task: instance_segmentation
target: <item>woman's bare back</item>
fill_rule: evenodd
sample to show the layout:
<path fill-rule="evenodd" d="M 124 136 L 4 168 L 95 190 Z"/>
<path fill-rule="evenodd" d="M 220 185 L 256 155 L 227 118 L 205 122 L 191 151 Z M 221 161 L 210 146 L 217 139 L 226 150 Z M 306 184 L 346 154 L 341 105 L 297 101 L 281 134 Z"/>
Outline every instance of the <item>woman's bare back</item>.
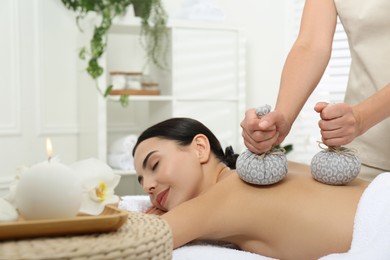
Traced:
<path fill-rule="evenodd" d="M 199 197 L 184 203 L 163 216 L 173 228 L 175 244 L 180 245 L 194 239 L 211 239 L 227 241 L 238 245 L 241 249 L 263 255 L 281 259 L 315 259 L 330 253 L 347 251 L 351 243 L 354 219 L 358 202 L 368 183 L 360 180 L 356 180 L 346 186 L 332 186 L 319 183 L 312 179 L 309 167 L 305 165 L 289 162 L 289 173 L 283 181 L 277 184 L 269 186 L 256 186 L 247 184 L 240 180 L 234 172 Z"/>

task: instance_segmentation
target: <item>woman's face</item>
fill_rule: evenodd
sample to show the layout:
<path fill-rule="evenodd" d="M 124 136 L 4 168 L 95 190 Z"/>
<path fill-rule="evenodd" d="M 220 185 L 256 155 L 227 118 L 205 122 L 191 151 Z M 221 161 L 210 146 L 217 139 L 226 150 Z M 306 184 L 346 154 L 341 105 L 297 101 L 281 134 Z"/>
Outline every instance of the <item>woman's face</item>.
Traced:
<path fill-rule="evenodd" d="M 195 197 L 199 194 L 203 176 L 202 169 L 197 150 L 193 144 L 184 147 L 179 145 L 174 141 L 155 137 L 147 139 L 139 144 L 134 155 L 134 162 L 139 181 L 145 192 L 149 194 L 151 200 L 154 206 L 162 210 L 167 211 L 182 203 Z"/>

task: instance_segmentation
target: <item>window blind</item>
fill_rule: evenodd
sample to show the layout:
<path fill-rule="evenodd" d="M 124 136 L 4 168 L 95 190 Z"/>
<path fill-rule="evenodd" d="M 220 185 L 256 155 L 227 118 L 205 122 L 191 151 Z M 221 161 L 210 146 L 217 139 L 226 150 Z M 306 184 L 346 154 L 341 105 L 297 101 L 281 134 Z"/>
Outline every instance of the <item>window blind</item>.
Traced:
<path fill-rule="evenodd" d="M 342 25 L 338 19 L 334 37 L 331 58 L 323 76 L 317 87 L 309 98 L 305 105 L 298 116 L 292 128 L 290 133 L 283 144 L 293 144 L 294 147 L 292 152 L 288 154 L 288 159 L 306 164 L 310 164 L 311 160 L 316 153 L 320 151 L 318 144 L 321 139 L 320 130 L 318 126 L 318 122 L 320 118 L 318 113 L 314 111 L 315 104 L 320 101 L 325 101 L 333 103 L 343 102 L 345 94 L 348 78 L 350 63 L 350 55 L 347 38 Z M 295 0 L 291 6 L 292 15 L 290 15 L 294 40 L 299 30 L 301 16 L 304 4 L 304 0 Z"/>

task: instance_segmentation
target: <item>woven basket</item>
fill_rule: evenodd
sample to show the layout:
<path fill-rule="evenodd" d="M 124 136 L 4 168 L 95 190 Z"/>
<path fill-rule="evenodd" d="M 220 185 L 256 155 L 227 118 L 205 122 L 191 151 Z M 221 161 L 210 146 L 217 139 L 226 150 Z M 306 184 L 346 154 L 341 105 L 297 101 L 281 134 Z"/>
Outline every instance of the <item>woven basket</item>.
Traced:
<path fill-rule="evenodd" d="M 20 240 L 9 241 L 0 243 L 0 259 L 15 260 L 50 260 L 54 259 L 91 260 L 107 259 L 118 260 L 120 259 L 139 260 L 149 259 L 158 260 L 172 259 L 172 235 L 168 224 L 157 216 L 144 214 L 136 212 L 130 212 L 127 222 L 119 229 L 115 232 L 103 233 L 86 235 Z"/>

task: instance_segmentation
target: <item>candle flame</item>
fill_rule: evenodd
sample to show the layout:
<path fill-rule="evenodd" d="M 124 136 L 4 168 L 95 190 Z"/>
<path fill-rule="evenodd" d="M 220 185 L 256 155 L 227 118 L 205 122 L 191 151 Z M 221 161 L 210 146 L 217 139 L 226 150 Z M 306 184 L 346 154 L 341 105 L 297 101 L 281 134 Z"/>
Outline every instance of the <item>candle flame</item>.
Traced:
<path fill-rule="evenodd" d="M 49 137 L 48 139 L 47 137 L 46 142 L 46 146 L 47 154 L 50 162 L 50 158 L 52 157 L 53 150 L 52 147 L 52 143 Z"/>

